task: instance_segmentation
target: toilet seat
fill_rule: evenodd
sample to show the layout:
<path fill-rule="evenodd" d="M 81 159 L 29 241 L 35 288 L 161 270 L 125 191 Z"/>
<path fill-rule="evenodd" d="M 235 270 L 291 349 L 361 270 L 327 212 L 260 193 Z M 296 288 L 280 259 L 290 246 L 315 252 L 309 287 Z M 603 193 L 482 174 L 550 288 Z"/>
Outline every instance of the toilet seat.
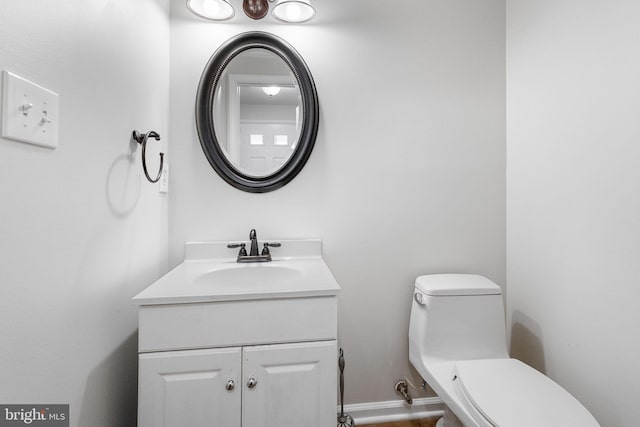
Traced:
<path fill-rule="evenodd" d="M 482 426 L 519 427 L 562 426 L 599 427 L 598 423 L 582 404 L 568 392 L 543 374 L 515 359 L 483 359 L 483 360 L 456 361 L 453 379 L 455 390 L 464 406 L 478 424 Z"/>

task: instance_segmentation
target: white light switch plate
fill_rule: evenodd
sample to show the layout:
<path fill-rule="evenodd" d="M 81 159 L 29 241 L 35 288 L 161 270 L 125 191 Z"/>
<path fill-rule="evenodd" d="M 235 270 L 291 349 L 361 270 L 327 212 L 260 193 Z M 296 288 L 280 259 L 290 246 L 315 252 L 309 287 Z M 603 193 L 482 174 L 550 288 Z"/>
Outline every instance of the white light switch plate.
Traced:
<path fill-rule="evenodd" d="M 162 194 L 166 194 L 168 193 L 169 185 L 169 167 L 166 161 L 163 164 L 163 168 L 160 179 L 159 186 L 159 193 Z"/>
<path fill-rule="evenodd" d="M 58 144 L 59 106 L 59 95 L 53 92 L 5 70 L 3 74 L 2 109 L 2 137 L 19 141 L 51 148 L 56 148 Z"/>

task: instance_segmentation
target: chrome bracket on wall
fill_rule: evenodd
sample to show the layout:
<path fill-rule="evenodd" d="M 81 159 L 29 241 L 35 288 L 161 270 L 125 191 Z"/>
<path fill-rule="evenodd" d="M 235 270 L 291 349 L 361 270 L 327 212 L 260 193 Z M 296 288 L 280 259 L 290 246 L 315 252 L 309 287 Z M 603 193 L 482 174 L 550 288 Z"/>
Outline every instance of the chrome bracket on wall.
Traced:
<path fill-rule="evenodd" d="M 146 147 L 147 141 L 149 137 L 153 138 L 158 141 L 161 139 L 160 135 L 154 131 L 150 131 L 146 133 L 141 133 L 136 130 L 132 131 L 132 138 L 142 146 L 142 156 L 141 154 L 142 164 L 145 175 L 149 182 L 154 183 L 158 182 L 162 174 L 164 163 L 164 153 L 160 152 L 159 154 L 160 158 L 160 164 L 158 173 L 156 178 L 152 179 L 149 174 L 146 163 Z"/>

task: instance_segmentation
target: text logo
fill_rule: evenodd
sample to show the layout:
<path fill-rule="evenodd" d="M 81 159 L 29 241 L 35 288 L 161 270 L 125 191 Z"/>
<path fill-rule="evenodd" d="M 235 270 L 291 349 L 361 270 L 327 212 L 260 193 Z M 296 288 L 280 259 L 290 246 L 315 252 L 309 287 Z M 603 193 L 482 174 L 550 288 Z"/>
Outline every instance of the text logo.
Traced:
<path fill-rule="evenodd" d="M 59 427 L 69 427 L 69 404 L 54 404 L 47 405 L 43 404 L 5 405 L 0 405 L 0 427 L 34 426 Z"/>

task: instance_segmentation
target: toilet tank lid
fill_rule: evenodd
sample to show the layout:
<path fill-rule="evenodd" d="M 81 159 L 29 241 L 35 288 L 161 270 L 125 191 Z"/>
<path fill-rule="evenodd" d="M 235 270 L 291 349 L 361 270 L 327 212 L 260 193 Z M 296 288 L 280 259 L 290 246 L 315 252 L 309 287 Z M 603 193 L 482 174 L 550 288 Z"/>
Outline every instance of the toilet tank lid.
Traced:
<path fill-rule="evenodd" d="M 423 275 L 416 278 L 415 287 L 426 295 L 437 296 L 459 296 L 482 295 L 501 295 L 501 288 L 490 280 L 483 276 L 470 274 L 434 274 L 432 275 Z"/>

